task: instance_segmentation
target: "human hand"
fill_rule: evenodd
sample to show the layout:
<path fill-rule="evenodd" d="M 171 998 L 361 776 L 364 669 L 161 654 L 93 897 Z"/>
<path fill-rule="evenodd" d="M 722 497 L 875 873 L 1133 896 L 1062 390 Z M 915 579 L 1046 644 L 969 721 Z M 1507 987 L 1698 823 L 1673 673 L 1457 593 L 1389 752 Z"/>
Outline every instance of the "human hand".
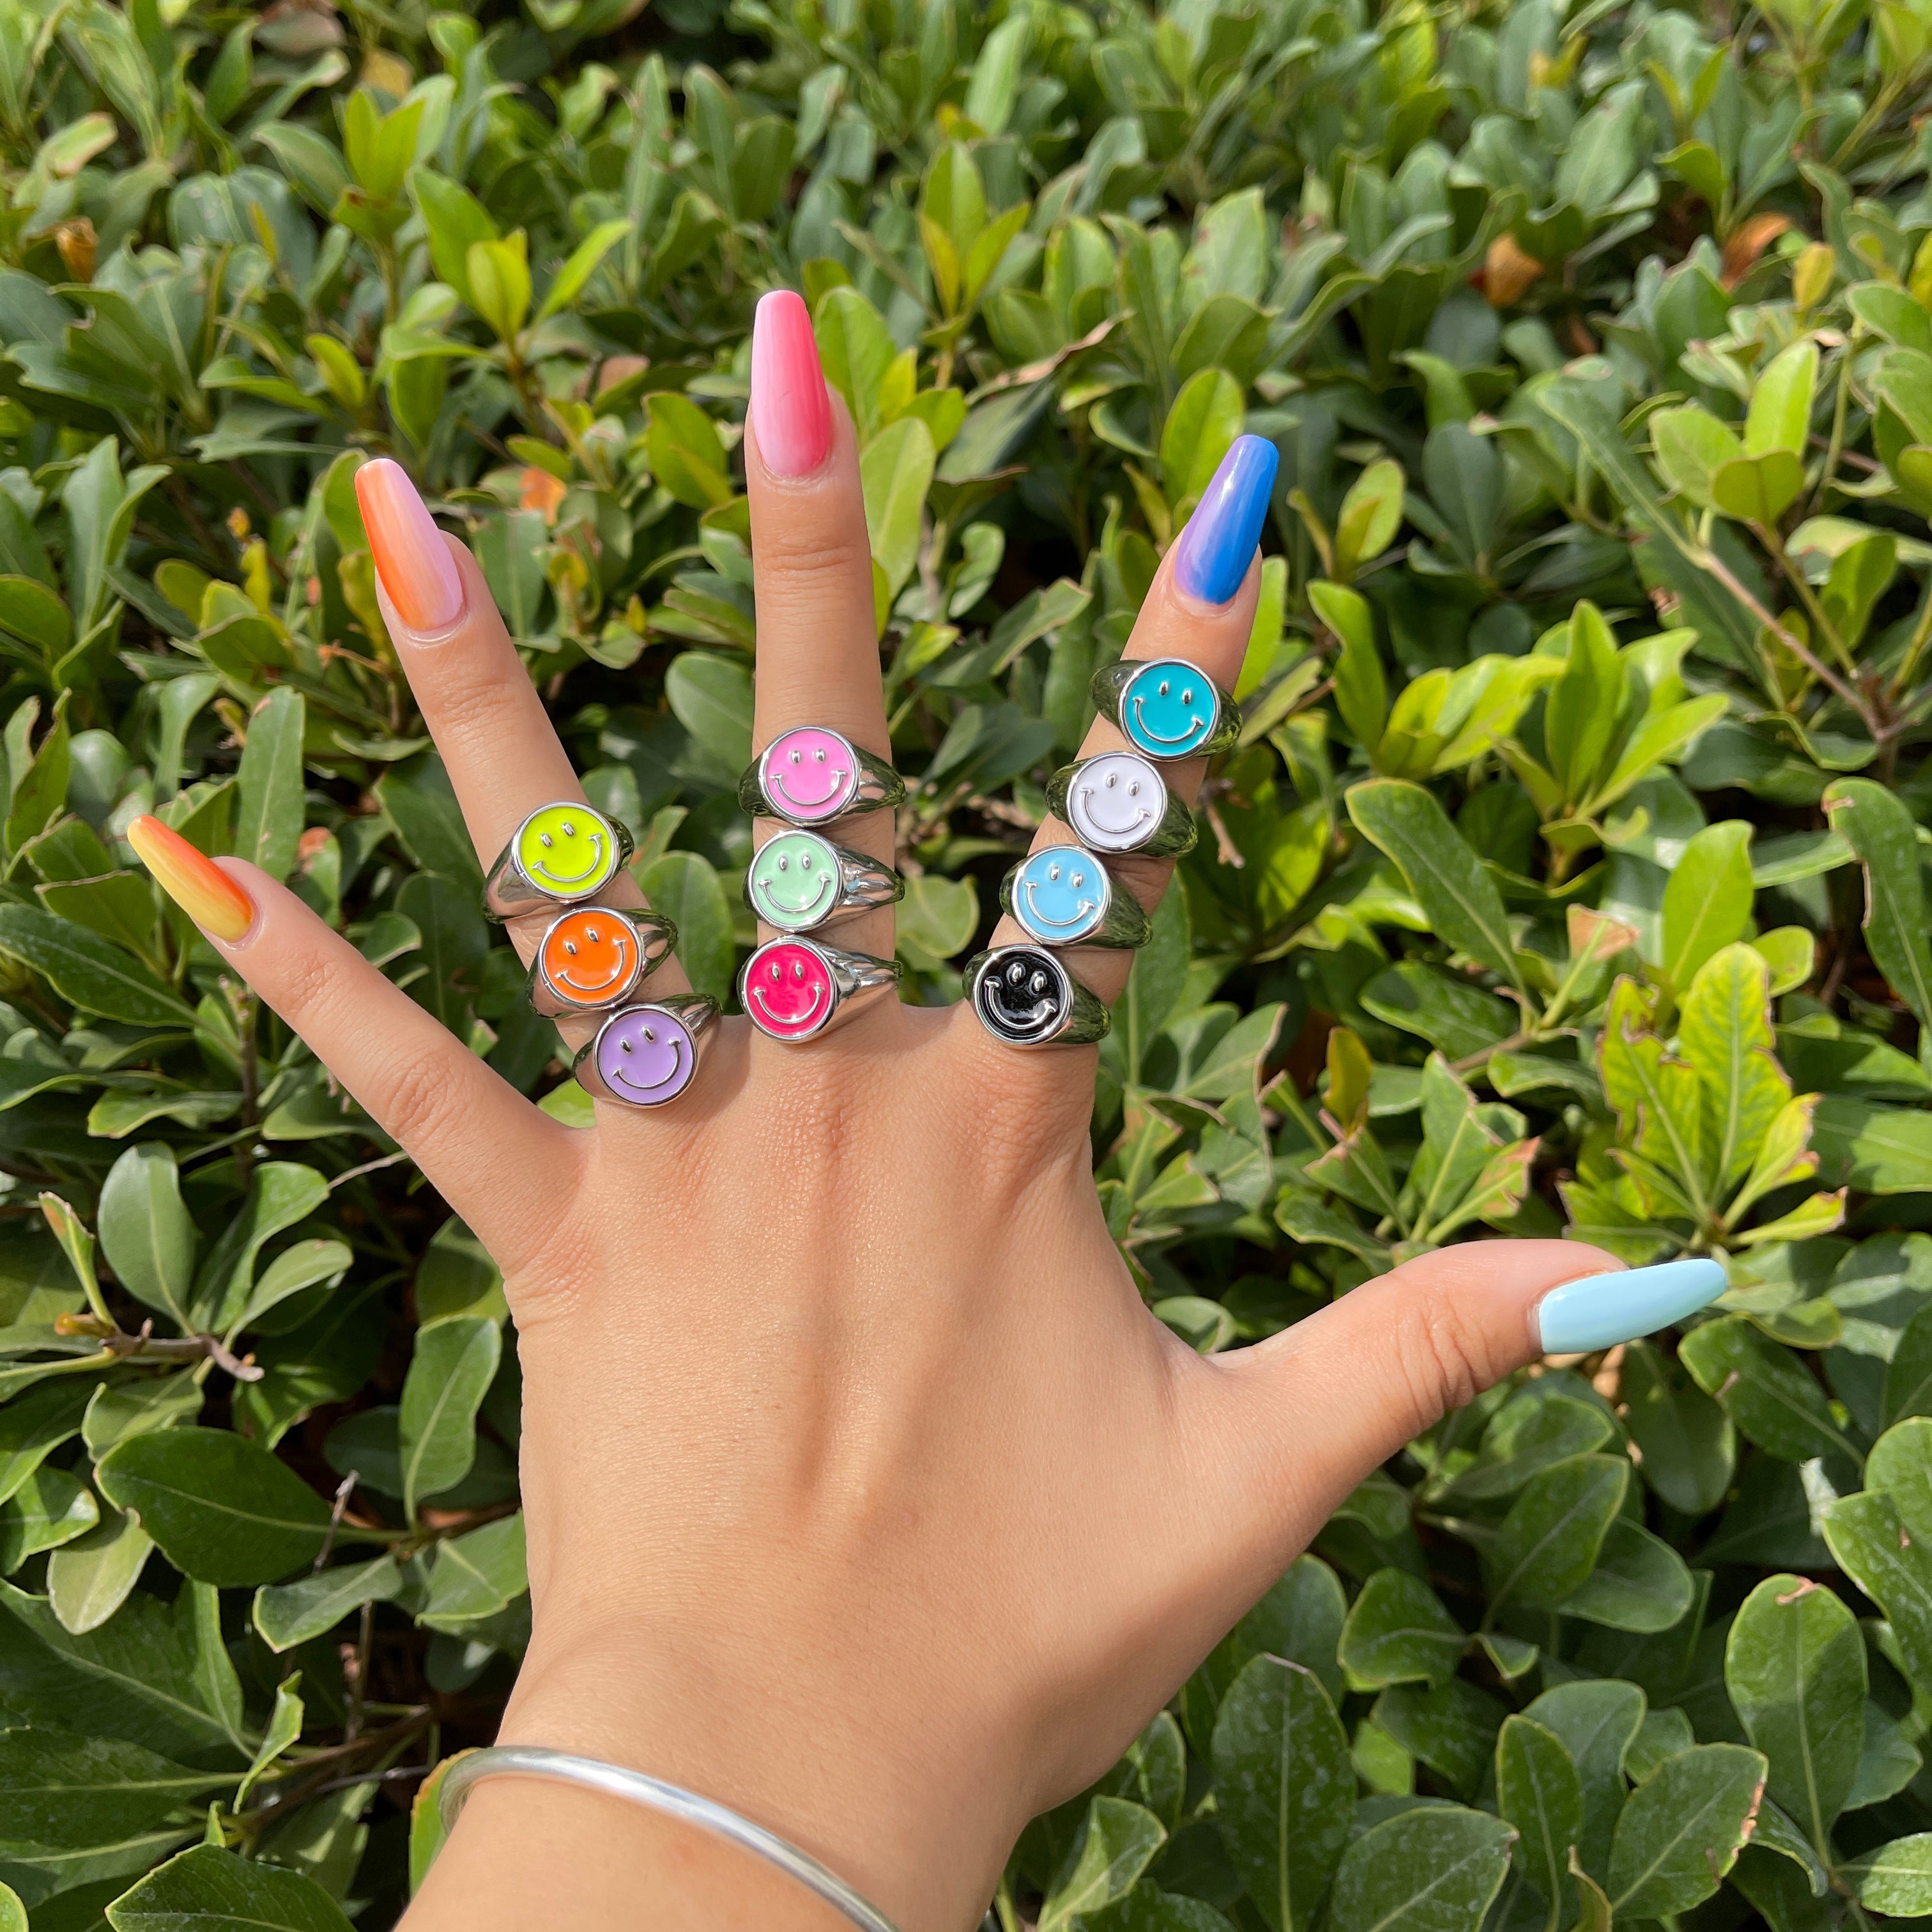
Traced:
<path fill-rule="evenodd" d="M 876 1002 L 830 1038 L 788 1047 L 728 1019 L 675 1106 L 645 1112 L 600 1102 L 594 1131 L 566 1129 L 516 1094 L 287 891 L 242 861 L 211 864 L 148 820 L 132 835 L 151 866 L 234 966 L 407 1151 L 500 1262 L 519 1334 L 532 1640 L 501 1736 L 628 1763 L 718 1799 L 802 1846 L 916 1932 L 971 1924 L 1024 1821 L 1098 1775 L 1364 1475 L 1450 1406 L 1550 1346 L 1601 1346 L 1689 1311 L 1662 1303 L 1619 1310 L 1611 1257 L 1570 1243 L 1485 1243 L 1416 1260 L 1258 1347 L 1202 1359 L 1148 1313 L 1106 1228 L 1088 1141 L 1095 1050 L 1013 1051 L 991 1038 L 971 1012 Z M 781 296 L 760 304 L 745 453 L 759 612 L 756 741 L 816 724 L 889 757 L 859 468 L 851 424 L 821 379 L 802 304 Z M 358 476 L 389 628 L 485 864 L 535 807 L 583 794 L 471 556 L 436 530 L 399 469 L 384 462 Z M 1267 479 L 1239 446 L 1155 578 L 1128 655 L 1184 657 L 1231 685 L 1252 623 Z M 516 1830 L 519 1802 L 480 1792 L 451 1846 Z M 1074 954 L 1075 975 L 1110 1000 L 1125 982 L 1127 954 Z M 890 909 L 838 928 L 836 944 L 890 956 Z M 840 842 L 892 860 L 892 814 L 842 823 Z M 1123 860 L 1112 871 L 1150 908 L 1167 882 L 1165 863 Z M 1168 767 L 1184 799 L 1199 784 L 1200 761 Z M 526 962 L 545 920 L 512 923 Z M 1086 752 L 1124 742 L 1101 722 Z M 652 995 L 683 984 L 668 963 Z"/>

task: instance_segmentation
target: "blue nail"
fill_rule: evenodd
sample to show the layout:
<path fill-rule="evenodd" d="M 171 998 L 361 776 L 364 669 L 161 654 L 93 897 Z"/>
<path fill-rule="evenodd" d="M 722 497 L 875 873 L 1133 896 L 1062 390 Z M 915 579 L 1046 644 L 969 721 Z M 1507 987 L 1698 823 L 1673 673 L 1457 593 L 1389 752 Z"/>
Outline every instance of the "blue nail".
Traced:
<path fill-rule="evenodd" d="M 1279 460 L 1274 444 L 1258 436 L 1242 435 L 1233 442 L 1181 535 L 1174 578 L 1182 590 L 1214 605 L 1225 604 L 1240 589 L 1256 551 L 1269 504 Z"/>
<path fill-rule="evenodd" d="M 1707 1258 L 1695 1258 L 1590 1276 L 1557 1287 L 1544 1297 L 1537 1311 L 1541 1347 L 1546 1354 L 1572 1354 L 1595 1351 L 1635 1339 L 1682 1320 L 1712 1300 L 1726 1286 L 1726 1274 L 1720 1264 Z"/>

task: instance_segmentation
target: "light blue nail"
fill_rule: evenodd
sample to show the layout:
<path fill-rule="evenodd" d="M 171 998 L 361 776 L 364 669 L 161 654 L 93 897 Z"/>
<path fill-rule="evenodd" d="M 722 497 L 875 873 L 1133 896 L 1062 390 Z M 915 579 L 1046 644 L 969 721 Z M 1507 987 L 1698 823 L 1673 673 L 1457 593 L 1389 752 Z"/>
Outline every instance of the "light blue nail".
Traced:
<path fill-rule="evenodd" d="M 1243 434 L 1232 444 L 1182 534 L 1174 574 L 1180 589 L 1214 605 L 1226 604 L 1239 590 L 1254 556 L 1270 501 L 1279 459 L 1274 444 L 1262 437 Z"/>
<path fill-rule="evenodd" d="M 1682 1320 L 1712 1300 L 1726 1286 L 1726 1273 L 1718 1263 L 1707 1258 L 1694 1258 L 1588 1276 L 1556 1288 L 1542 1300 L 1537 1311 L 1541 1347 L 1546 1354 L 1586 1353 L 1628 1341 Z"/>

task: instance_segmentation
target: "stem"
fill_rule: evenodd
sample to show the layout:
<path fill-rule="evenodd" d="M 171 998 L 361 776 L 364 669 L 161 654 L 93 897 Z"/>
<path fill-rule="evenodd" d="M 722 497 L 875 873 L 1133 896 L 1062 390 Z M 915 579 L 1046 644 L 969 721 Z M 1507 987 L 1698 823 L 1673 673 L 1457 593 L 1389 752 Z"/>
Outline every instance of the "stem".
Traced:
<path fill-rule="evenodd" d="M 1796 568 L 1775 529 L 1754 521 L 1749 526 L 1772 556 L 1822 637 L 1847 670 L 1856 673 L 1856 662 L 1803 572 Z"/>
<path fill-rule="evenodd" d="M 166 1363 L 213 1363 L 241 1382 L 260 1381 L 265 1371 L 248 1360 L 235 1358 L 221 1339 L 207 1333 L 178 1338 L 154 1337 L 152 1320 L 144 1322 L 138 1334 L 122 1331 L 110 1316 L 98 1313 L 91 1316 L 64 1315 L 56 1318 L 56 1333 L 63 1335 L 83 1335 L 100 1338 L 103 1343 L 103 1354 L 58 1365 L 62 1370 L 88 1364 L 107 1366 L 115 1361 L 133 1360 Z"/>

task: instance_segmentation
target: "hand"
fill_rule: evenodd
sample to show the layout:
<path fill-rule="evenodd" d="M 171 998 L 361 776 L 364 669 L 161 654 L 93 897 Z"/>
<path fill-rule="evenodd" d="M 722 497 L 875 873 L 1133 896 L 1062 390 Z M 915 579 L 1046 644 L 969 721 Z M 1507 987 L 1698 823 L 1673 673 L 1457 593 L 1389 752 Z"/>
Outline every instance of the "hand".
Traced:
<path fill-rule="evenodd" d="M 727 1019 L 676 1104 L 649 1111 L 599 1103 L 594 1132 L 563 1127 L 507 1086 L 286 890 L 241 861 L 211 864 L 148 820 L 136 843 L 224 955 L 398 1142 L 499 1261 L 519 1334 L 532 1641 L 501 1735 L 628 1763 L 719 1799 L 806 1847 L 915 1932 L 956 1932 L 974 1923 L 1024 1820 L 1098 1776 L 1363 1477 L 1451 1406 L 1559 1341 L 1534 1311 L 1556 1285 L 1594 1275 L 1563 1301 L 1621 1339 L 1607 1255 L 1556 1241 L 1468 1245 L 1414 1261 L 1262 1346 L 1204 1360 L 1148 1313 L 1106 1230 L 1093 1184 L 1088 1133 L 1095 1050 L 1014 1051 L 991 1038 L 972 1012 L 875 1002 L 827 1040 L 788 1047 Z M 824 384 L 802 303 L 778 295 L 760 306 L 746 447 L 759 621 L 756 740 L 819 724 L 888 757 L 859 467 L 850 422 Z M 582 793 L 472 557 L 436 528 L 397 466 L 382 461 L 358 475 L 389 628 L 485 864 L 534 808 Z M 1128 649 L 1132 657 L 1180 656 L 1232 684 L 1258 594 L 1256 547 L 1274 464 L 1244 440 L 1160 570 Z M 504 1871 L 541 1870 L 545 1887 L 598 1883 L 531 1823 L 608 1802 L 503 1781 L 481 1787 L 412 1920 L 472 1923 L 478 1889 L 512 1923 Z M 1109 1000 L 1124 984 L 1130 955 L 1071 954 L 1075 974 Z M 891 860 L 892 814 L 844 820 L 840 840 Z M 836 944 L 890 957 L 889 910 L 837 929 Z M 1114 871 L 1151 908 L 1168 867 L 1124 860 Z M 621 1923 L 623 1906 L 576 1897 L 572 1924 Z M 1199 762 L 1168 767 L 1182 797 L 1198 784 Z M 1624 1318 L 1640 1329 L 1684 1311 L 1651 1307 Z M 544 921 L 512 926 L 526 960 Z M 1099 723 L 1088 752 L 1124 742 Z"/>

